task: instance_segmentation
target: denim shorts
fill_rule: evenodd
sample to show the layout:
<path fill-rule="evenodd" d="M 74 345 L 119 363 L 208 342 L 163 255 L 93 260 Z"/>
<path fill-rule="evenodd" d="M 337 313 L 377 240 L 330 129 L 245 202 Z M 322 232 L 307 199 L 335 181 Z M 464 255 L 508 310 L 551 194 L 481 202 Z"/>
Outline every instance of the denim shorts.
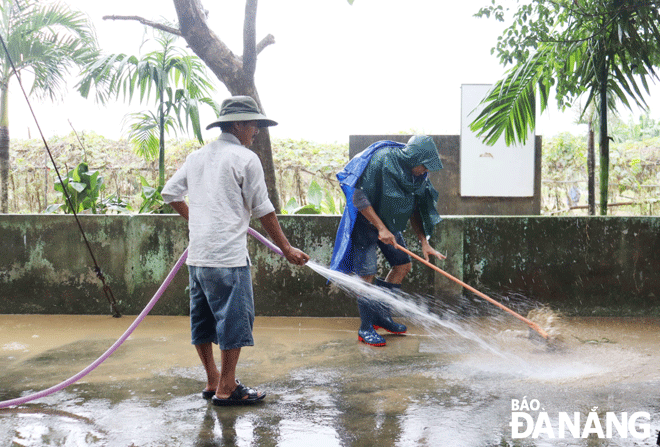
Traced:
<path fill-rule="evenodd" d="M 242 267 L 221 268 L 189 266 L 190 294 L 190 315 L 192 344 L 197 345 L 212 342 L 218 344 L 221 350 L 227 350 L 255 345 L 252 334 L 255 313 L 250 269 L 250 265 Z"/>
<path fill-rule="evenodd" d="M 405 253 L 396 249 L 391 245 L 381 242 L 378 238 L 378 231 L 362 214 L 358 213 L 352 234 L 353 273 L 361 277 L 377 275 L 377 246 L 381 251 L 391 267 L 406 264 L 411 262 L 410 257 Z M 405 248 L 406 244 L 400 231 L 393 234 L 398 244 Z"/>

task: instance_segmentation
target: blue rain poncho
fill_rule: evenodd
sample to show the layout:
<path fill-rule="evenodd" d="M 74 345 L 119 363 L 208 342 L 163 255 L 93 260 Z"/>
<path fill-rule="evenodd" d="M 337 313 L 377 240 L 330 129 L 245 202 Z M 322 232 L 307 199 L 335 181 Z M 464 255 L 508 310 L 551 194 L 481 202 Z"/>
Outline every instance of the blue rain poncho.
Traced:
<path fill-rule="evenodd" d="M 337 176 L 346 198 L 346 206 L 337 233 L 330 268 L 349 274 L 353 270 L 351 249 L 352 245 L 351 235 L 358 211 L 353 204 L 353 195 L 356 188 L 362 189 L 377 214 L 391 232 L 403 231 L 416 207 L 419 211 L 425 234 L 431 235 L 434 227 L 441 220 L 436 209 L 438 194 L 426 175 L 414 177 L 411 171 L 413 167 L 423 165 L 432 170 L 440 170 L 442 166 L 435 145 L 430 137 L 412 137 L 407 145 L 387 140 L 376 142 L 354 157 Z"/>

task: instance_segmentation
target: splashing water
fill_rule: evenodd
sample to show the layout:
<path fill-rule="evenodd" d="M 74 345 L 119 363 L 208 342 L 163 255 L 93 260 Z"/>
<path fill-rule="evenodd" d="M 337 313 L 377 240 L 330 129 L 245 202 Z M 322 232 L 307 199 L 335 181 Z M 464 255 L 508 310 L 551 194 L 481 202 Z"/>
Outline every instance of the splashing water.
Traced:
<path fill-rule="evenodd" d="M 564 340 L 562 335 L 563 329 L 563 320 L 562 315 L 546 306 L 542 306 L 532 310 L 528 313 L 527 318 L 543 327 L 546 331 L 551 339 L 557 342 L 563 342 Z"/>
<path fill-rule="evenodd" d="M 381 303 L 425 330 L 431 338 L 441 338 L 444 328 L 473 345 L 480 347 L 483 351 L 468 350 L 450 351 L 444 342 L 440 352 L 464 352 L 469 355 L 453 360 L 451 369 L 463 377 L 477 377 L 481 374 L 503 376 L 544 382 L 568 382 L 576 380 L 596 380 L 600 375 L 609 371 L 611 361 L 601 352 L 589 353 L 574 344 L 564 349 L 551 349 L 546 340 L 538 342 L 529 337 L 530 328 L 518 329 L 510 327 L 510 316 L 467 296 L 451 302 L 438 301 L 435 297 L 426 297 L 408 294 L 399 290 L 394 292 L 368 283 L 356 276 L 344 274 L 310 261 L 306 265 L 352 297 L 359 297 Z M 516 293 L 495 298 L 521 310 L 533 308 L 527 317 L 544 327 L 553 338 L 563 341 L 561 335 L 564 331 L 563 316 L 542 305 Z M 468 316 L 473 318 L 463 321 Z"/>
<path fill-rule="evenodd" d="M 394 292 L 368 283 L 358 277 L 335 271 L 311 261 L 305 264 L 319 274 L 323 276 L 344 291 L 356 297 L 360 297 L 387 305 L 402 315 L 411 319 L 428 329 L 441 326 L 452 331 L 458 335 L 477 344 L 500 357 L 510 357 L 508 355 L 486 341 L 473 332 L 452 321 L 442 318 L 431 310 L 424 300 L 420 303 L 415 302 L 413 296 L 401 291 Z"/>

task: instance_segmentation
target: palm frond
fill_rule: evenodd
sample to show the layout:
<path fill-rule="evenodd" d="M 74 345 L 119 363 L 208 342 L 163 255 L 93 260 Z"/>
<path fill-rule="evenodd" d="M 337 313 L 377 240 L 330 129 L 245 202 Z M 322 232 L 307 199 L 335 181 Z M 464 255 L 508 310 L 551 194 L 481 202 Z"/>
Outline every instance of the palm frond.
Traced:
<path fill-rule="evenodd" d="M 15 8 L 12 1 L 6 1 L 2 13 L 2 27 L 11 58 L 18 70 L 29 69 L 34 76 L 34 82 L 31 88 L 31 92 L 40 96 L 48 96 L 54 99 L 63 93 L 66 85 L 65 77 L 74 66 L 81 66 L 90 62 L 97 53 L 96 39 L 92 25 L 82 13 L 71 9 L 62 3 L 42 3 L 28 0 L 21 8 Z M 5 69 L 9 62 L 5 55 L 2 59 Z"/>
<path fill-rule="evenodd" d="M 157 159 L 159 151 L 159 126 L 157 117 L 153 113 L 147 112 L 130 113 L 126 119 L 129 125 L 128 139 L 137 154 L 149 161 Z"/>
<path fill-rule="evenodd" d="M 202 141 L 199 113 L 199 105 L 203 104 L 211 107 L 218 115 L 219 107 L 210 97 L 214 89 L 203 62 L 197 57 L 189 54 L 182 48 L 175 45 L 176 36 L 165 34 L 159 34 L 156 40 L 160 47 L 141 56 L 111 55 L 101 56 L 86 69 L 79 84 L 80 93 L 88 94 L 92 88 L 97 88 L 97 98 L 122 97 L 129 102 L 136 97 L 142 103 L 149 103 L 154 105 L 153 111 L 130 115 L 126 118 L 130 123 L 129 138 L 139 154 L 151 160 L 158 156 L 158 139 L 160 135 L 160 124 L 162 119 L 164 133 L 191 129 L 198 140 Z"/>
<path fill-rule="evenodd" d="M 481 104 L 483 108 L 470 125 L 470 129 L 477 133 L 477 137 L 482 137 L 487 144 L 494 144 L 504 135 L 506 144 L 511 145 L 516 141 L 525 142 L 535 127 L 536 117 L 536 97 L 537 89 L 540 93 L 542 111 L 546 108 L 549 89 L 548 81 L 543 77 L 543 68 L 546 58 L 546 49 L 533 54 L 525 63 L 516 66 L 509 70 L 503 79 L 496 83 Z"/>

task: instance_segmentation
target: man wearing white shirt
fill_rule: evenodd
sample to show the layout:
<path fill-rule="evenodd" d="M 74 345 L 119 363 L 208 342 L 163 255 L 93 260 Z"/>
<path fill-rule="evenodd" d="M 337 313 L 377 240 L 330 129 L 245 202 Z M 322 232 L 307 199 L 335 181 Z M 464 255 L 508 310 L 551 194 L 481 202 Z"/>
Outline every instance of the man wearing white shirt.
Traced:
<path fill-rule="evenodd" d="M 254 310 L 249 258 L 246 240 L 250 217 L 257 218 L 290 263 L 303 266 L 310 257 L 300 250 L 291 246 L 281 229 L 272 204 L 268 197 L 263 170 L 258 155 L 246 148 L 251 146 L 260 128 L 278 124 L 262 115 L 253 98 L 245 96 L 234 96 L 223 102 L 218 120 L 206 128 L 219 127 L 223 130 L 219 139 L 190 154 L 183 165 L 166 184 L 162 192 L 163 199 L 189 222 L 189 242 L 187 262 L 190 274 L 191 318 L 192 343 L 196 348 L 207 375 L 207 386 L 201 394 L 216 405 L 239 405 L 253 403 L 263 399 L 266 394 L 246 387 L 236 380 L 235 373 L 241 347 L 254 345 L 252 334 Z M 221 351 L 221 366 L 219 371 L 214 360 L 212 343 L 217 343 Z M 183 199 L 188 195 L 188 203 Z"/>

